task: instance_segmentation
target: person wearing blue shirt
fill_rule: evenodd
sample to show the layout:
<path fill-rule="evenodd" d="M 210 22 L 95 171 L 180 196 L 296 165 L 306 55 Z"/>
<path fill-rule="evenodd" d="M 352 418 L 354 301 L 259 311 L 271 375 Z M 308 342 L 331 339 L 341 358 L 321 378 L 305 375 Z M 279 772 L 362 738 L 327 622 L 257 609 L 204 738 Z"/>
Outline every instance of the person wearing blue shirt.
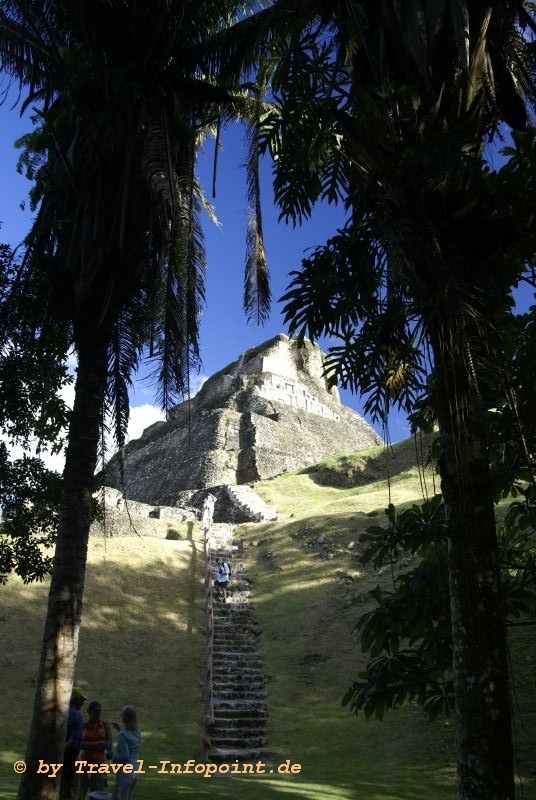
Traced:
<path fill-rule="evenodd" d="M 112 759 L 114 763 L 128 764 L 133 766 L 132 772 L 125 772 L 123 768 L 117 775 L 116 792 L 115 797 L 119 800 L 130 800 L 137 782 L 137 776 L 136 771 L 139 765 L 138 756 L 141 743 L 141 735 L 138 727 L 136 709 L 131 705 L 126 705 L 121 712 L 121 720 L 124 727 L 120 728 L 117 736 L 116 749 Z"/>
<path fill-rule="evenodd" d="M 78 780 L 75 763 L 79 755 L 83 734 L 83 727 L 84 721 L 81 709 L 87 698 L 83 691 L 78 687 L 73 687 L 70 700 L 67 729 L 60 788 L 60 800 L 77 800 L 79 791 Z"/>

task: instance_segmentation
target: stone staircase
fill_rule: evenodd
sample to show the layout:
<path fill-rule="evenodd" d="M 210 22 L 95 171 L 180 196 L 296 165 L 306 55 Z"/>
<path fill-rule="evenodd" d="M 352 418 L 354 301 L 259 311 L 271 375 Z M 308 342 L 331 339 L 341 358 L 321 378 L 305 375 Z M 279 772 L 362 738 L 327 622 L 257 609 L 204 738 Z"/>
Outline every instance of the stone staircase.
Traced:
<path fill-rule="evenodd" d="M 217 557 L 220 557 L 230 561 L 235 553 L 237 553 L 239 548 L 233 544 L 233 526 L 228 523 L 212 523 L 208 531 L 209 542 L 212 554 L 213 566 Z"/>
<path fill-rule="evenodd" d="M 250 583 L 245 572 L 243 561 L 238 556 L 238 548 L 232 546 L 232 530 L 223 531 L 221 525 L 213 525 L 209 534 L 212 565 L 218 556 L 229 561 L 232 569 L 231 582 L 226 604 L 213 598 L 212 674 L 212 723 L 210 733 L 210 745 L 207 756 L 210 761 L 218 762 L 266 760 L 270 755 L 266 749 L 266 733 L 268 717 L 266 679 L 257 650 L 257 642 L 260 631 L 255 621 L 253 609 L 250 600 Z"/>
<path fill-rule="evenodd" d="M 247 484 L 240 484 L 236 485 L 225 485 L 228 496 L 231 501 L 248 519 L 258 522 L 277 520 L 277 515 L 276 511 L 269 507 L 255 491 L 252 487 Z"/>

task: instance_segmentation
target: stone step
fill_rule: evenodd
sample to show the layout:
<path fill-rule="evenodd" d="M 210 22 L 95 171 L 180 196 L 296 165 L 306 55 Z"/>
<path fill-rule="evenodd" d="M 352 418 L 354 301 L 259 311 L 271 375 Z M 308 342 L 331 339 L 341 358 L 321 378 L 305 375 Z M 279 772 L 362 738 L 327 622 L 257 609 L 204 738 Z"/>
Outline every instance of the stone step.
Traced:
<path fill-rule="evenodd" d="M 216 702 L 220 700 L 228 700 L 251 701 L 263 700 L 267 698 L 268 695 L 266 691 L 259 691 L 237 690 L 232 689 L 228 690 L 220 690 L 213 689 L 213 700 Z"/>
<path fill-rule="evenodd" d="M 226 490 L 231 502 L 235 505 L 247 516 L 251 519 L 258 522 L 278 519 L 275 511 L 269 507 L 255 491 L 248 484 L 240 484 L 238 485 L 227 485 Z"/>
<path fill-rule="evenodd" d="M 261 672 L 262 670 L 262 664 L 258 656 L 252 654 L 246 655 L 241 658 L 236 657 L 233 659 L 233 663 L 237 670 L 236 674 L 239 676 L 244 674 L 244 668 L 252 669 Z M 219 674 L 218 671 L 219 667 L 229 664 L 229 660 L 220 658 L 217 652 L 213 654 L 213 674 Z"/>
<path fill-rule="evenodd" d="M 221 646 L 231 644 L 257 644 L 257 637 L 249 631 L 234 630 L 224 631 L 217 630 L 213 632 L 212 640 L 215 645 Z"/>
<path fill-rule="evenodd" d="M 216 661 L 213 665 L 212 672 L 213 680 L 220 680 L 225 682 L 238 683 L 242 683 L 250 677 L 255 680 L 263 674 L 262 664 L 249 662 L 242 664 L 236 664 L 237 668 L 235 672 L 222 672 L 220 669 L 222 664 Z"/>
<path fill-rule="evenodd" d="M 265 733 L 267 728 L 268 719 L 267 712 L 264 714 L 257 714 L 248 716 L 238 713 L 234 715 L 229 712 L 223 711 L 214 715 L 213 726 L 214 731 L 231 728 L 240 733 L 248 734 L 251 729 L 259 733 Z"/>
<path fill-rule="evenodd" d="M 233 730 L 236 736 L 236 730 L 238 729 L 245 732 L 249 735 L 256 735 L 258 736 L 266 734 L 266 726 L 265 724 L 266 718 L 257 719 L 252 717 L 245 717 L 237 716 L 235 717 L 218 717 L 216 723 L 218 731 Z"/>
<path fill-rule="evenodd" d="M 222 614 L 220 609 L 217 605 L 214 609 L 213 620 L 214 620 L 213 633 L 213 637 L 222 641 L 236 635 L 239 639 L 248 637 L 254 642 L 261 631 L 256 627 L 251 613 L 245 616 L 235 611 L 232 607 L 232 601 L 229 601 L 223 606 L 224 610 Z M 259 632 L 257 634 L 253 633 L 255 629 Z"/>
<path fill-rule="evenodd" d="M 233 716 L 233 712 L 239 712 L 239 715 L 250 717 L 257 714 L 262 715 L 268 712 L 267 703 L 260 700 L 254 701 L 231 700 L 223 699 L 213 699 L 214 715 L 218 712 Z"/>
<path fill-rule="evenodd" d="M 267 682 L 264 675 L 260 672 L 255 672 L 247 675 L 239 674 L 223 674 L 213 670 L 213 683 L 214 687 L 235 687 L 248 686 L 257 688 L 266 686 Z"/>
<path fill-rule="evenodd" d="M 234 596 L 233 605 L 241 605 L 251 609 L 251 603 L 250 599 L 251 593 L 251 587 L 246 585 L 240 585 L 234 582 L 233 577 L 227 586 L 228 596 Z M 222 602 L 220 602 L 220 598 L 213 585 L 213 604 L 220 606 L 226 605 Z"/>
<path fill-rule="evenodd" d="M 228 709 L 220 708 L 216 706 L 214 710 L 213 724 L 215 732 L 231 728 L 236 732 L 232 735 L 239 735 L 240 731 L 249 735 L 251 731 L 255 731 L 257 735 L 266 732 L 267 722 L 267 710 L 259 709 L 254 713 L 247 712 L 243 709 L 238 709 L 235 711 Z"/>
<path fill-rule="evenodd" d="M 233 654 L 239 654 L 256 653 L 257 651 L 255 639 L 244 637 L 238 637 L 235 639 L 232 637 L 218 637 L 217 635 L 212 638 L 212 651 L 225 655 L 225 657 L 232 657 Z"/>
<path fill-rule="evenodd" d="M 212 673 L 214 684 L 222 685 L 237 686 L 250 686 L 253 684 L 258 684 L 265 686 L 267 682 L 265 675 L 261 669 L 249 670 L 246 672 L 241 671 L 231 672 L 223 672 L 218 669 L 213 668 Z"/>
<path fill-rule="evenodd" d="M 235 558 L 238 554 L 238 546 L 234 544 L 232 538 L 223 536 L 210 536 L 210 553 L 212 558 L 222 557 L 224 555 L 233 555 Z"/>
<path fill-rule="evenodd" d="M 225 646 L 225 651 L 248 653 L 246 652 L 256 653 L 257 649 L 255 646 L 255 639 L 243 637 L 234 639 L 225 637 L 220 639 L 214 637 L 212 645 L 213 651 L 222 652 Z"/>
<path fill-rule="evenodd" d="M 244 659 L 250 656 L 258 658 L 257 649 L 248 644 L 249 645 L 244 645 L 240 644 L 235 647 L 230 646 L 228 642 L 225 643 L 225 649 L 220 644 L 219 646 L 213 642 L 213 654 L 218 656 L 220 661 L 228 661 L 232 662 L 235 659 Z"/>
<path fill-rule="evenodd" d="M 227 672 L 213 669 L 213 681 L 218 683 L 218 685 L 225 685 L 240 686 L 238 685 L 250 686 L 253 684 L 266 685 L 268 681 L 266 674 L 261 670 L 250 670 L 246 673 L 242 672 Z"/>
<path fill-rule="evenodd" d="M 256 650 L 242 650 L 240 645 L 229 647 L 229 643 L 225 644 L 226 649 L 222 650 L 222 646 L 215 643 L 212 647 L 212 662 L 217 661 L 219 666 L 227 667 L 230 669 L 239 667 L 260 668 L 261 665 L 259 656 Z M 258 661 L 258 664 L 250 663 L 253 661 Z"/>
<path fill-rule="evenodd" d="M 222 644 L 214 640 L 212 647 L 212 653 L 222 655 L 224 652 L 227 660 L 229 653 L 233 654 L 237 653 L 243 655 L 257 655 L 256 649 L 250 650 L 251 645 L 247 643 L 238 642 L 232 649 L 228 646 L 229 644 L 233 645 L 233 643 L 225 642 L 226 650 L 222 650 Z M 242 645 L 248 648 L 243 651 L 241 649 Z M 229 665 L 232 666 L 232 660 Z"/>
<path fill-rule="evenodd" d="M 212 671 L 213 681 L 222 684 L 227 684 L 235 686 L 240 685 L 248 685 L 257 684 L 266 685 L 267 681 L 266 677 L 261 665 L 248 665 L 241 669 L 224 669 L 221 664 L 214 664 Z"/>
<path fill-rule="evenodd" d="M 217 674 L 213 674 L 213 693 L 215 694 L 217 690 L 226 691 L 260 691 L 266 688 L 266 681 L 261 678 L 263 677 L 253 676 L 251 682 L 247 682 L 239 677 L 234 678 L 234 676 L 221 676 Z"/>
<path fill-rule="evenodd" d="M 213 692 L 218 693 L 224 691 L 260 691 L 266 684 L 266 680 L 263 676 L 259 676 L 250 680 L 230 680 L 227 678 L 220 678 L 213 675 Z"/>
<path fill-rule="evenodd" d="M 257 638 L 250 634 L 239 633 L 239 630 L 226 631 L 224 635 L 215 624 L 212 638 L 213 648 L 227 652 L 233 652 L 243 646 L 247 648 L 252 647 L 256 650 Z"/>
<path fill-rule="evenodd" d="M 224 748 L 229 748 L 233 749 L 242 748 L 251 748 L 264 747 L 267 743 L 266 735 L 252 735 L 249 731 L 247 735 L 236 736 L 236 730 L 231 728 L 231 733 L 223 732 L 219 732 L 211 734 L 211 741 L 213 748 L 219 749 Z M 232 735 L 233 731 L 235 735 Z"/>
<path fill-rule="evenodd" d="M 239 631 L 245 626 L 249 628 L 255 624 L 251 608 L 246 607 L 233 603 L 232 598 L 228 598 L 227 603 L 215 603 L 213 609 L 214 631 L 217 632 L 223 631 L 228 632 L 229 628 Z"/>
<path fill-rule="evenodd" d="M 263 688 L 253 689 L 236 689 L 232 688 L 226 689 L 220 689 L 219 687 L 213 689 L 213 700 L 227 700 L 250 701 L 255 701 L 266 700 L 267 696 L 267 692 Z"/>
<path fill-rule="evenodd" d="M 220 655 L 224 655 L 226 658 L 235 655 L 243 655 L 249 653 L 256 653 L 257 649 L 254 642 L 253 644 L 251 640 L 238 639 L 236 645 L 231 641 L 229 637 L 219 638 L 213 638 L 213 650 L 217 650 Z"/>
<path fill-rule="evenodd" d="M 229 563 L 231 570 L 231 580 L 239 576 L 243 575 L 244 571 L 243 567 L 239 563 L 234 560 L 234 555 L 231 551 L 220 550 L 219 551 L 211 553 L 210 565 L 212 570 L 213 577 L 215 578 L 217 565 L 216 564 L 217 559 L 220 559 Z"/>
<path fill-rule="evenodd" d="M 257 626 L 251 604 L 235 598 L 227 596 L 227 602 L 216 600 L 213 604 L 213 615 L 225 631 L 229 627 L 233 627 L 237 630 L 246 629 Z"/>
<path fill-rule="evenodd" d="M 240 607 L 244 607 L 250 610 L 252 606 L 250 595 L 250 587 L 243 587 L 239 588 L 231 581 L 228 588 L 231 590 L 231 596 L 235 597 L 232 604 Z M 221 600 L 213 586 L 213 603 L 214 607 L 222 608 L 225 604 Z"/>
<path fill-rule="evenodd" d="M 257 652 L 256 643 L 256 637 L 251 636 L 239 636 L 235 639 L 232 634 L 222 636 L 217 631 L 215 627 L 212 639 L 212 650 L 221 653 L 225 653 L 226 656 L 230 654 L 242 652 L 240 648 L 245 647 L 244 652 Z M 249 648 L 253 648 L 251 651 Z"/>
<path fill-rule="evenodd" d="M 212 743 L 209 755 L 210 760 L 223 762 L 229 760 L 249 761 L 260 758 L 265 744 L 268 715 L 266 677 L 257 649 L 257 641 L 261 631 L 255 619 L 251 595 L 252 582 L 247 578 L 245 562 L 236 549 L 232 552 L 228 539 L 212 539 L 212 567 L 218 556 L 230 562 L 232 575 L 227 595 L 227 602 L 213 596 L 213 630 L 206 632 L 212 636 L 212 699 L 213 726 L 210 736 Z"/>
<path fill-rule="evenodd" d="M 250 635 L 255 637 L 259 636 L 262 631 L 252 618 L 252 615 L 242 620 L 240 625 L 235 625 L 235 615 L 231 615 L 227 616 L 222 616 L 218 621 L 217 631 L 215 628 L 213 633 L 223 636 L 233 632 L 237 631 L 244 635 Z"/>
<path fill-rule="evenodd" d="M 213 657 L 217 659 L 220 663 L 224 661 L 228 662 L 239 661 L 243 662 L 252 659 L 259 660 L 259 657 L 255 648 L 247 647 L 243 649 L 241 648 L 229 649 L 213 648 Z"/>
<path fill-rule="evenodd" d="M 222 662 L 215 665 L 213 664 L 212 674 L 223 680 L 239 680 L 251 678 L 254 679 L 265 674 L 263 671 L 262 666 L 244 666 L 243 669 L 232 663 Z"/>
<path fill-rule="evenodd" d="M 237 652 L 241 652 L 241 648 L 245 648 L 243 652 L 257 652 L 257 638 L 250 634 L 239 634 L 237 631 L 235 636 L 235 630 L 224 635 L 215 627 L 213 633 L 212 642 L 213 650 L 217 650 L 226 654 Z"/>
<path fill-rule="evenodd" d="M 235 761 L 269 761 L 273 759 L 273 754 L 268 751 L 261 748 L 237 748 L 233 749 L 219 748 L 210 751 L 208 756 L 210 760 L 219 763 Z"/>

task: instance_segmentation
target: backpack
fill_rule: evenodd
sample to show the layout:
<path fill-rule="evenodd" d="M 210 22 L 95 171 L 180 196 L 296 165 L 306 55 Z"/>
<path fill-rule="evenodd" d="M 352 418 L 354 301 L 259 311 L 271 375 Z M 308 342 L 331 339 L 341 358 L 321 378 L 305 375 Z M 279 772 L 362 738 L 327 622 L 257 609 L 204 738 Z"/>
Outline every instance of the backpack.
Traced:
<path fill-rule="evenodd" d="M 219 568 L 219 572 L 220 576 L 225 574 L 225 566 L 227 566 L 228 570 L 228 578 L 230 581 L 231 577 L 231 573 L 232 573 L 230 564 L 226 561 L 223 561 Z"/>

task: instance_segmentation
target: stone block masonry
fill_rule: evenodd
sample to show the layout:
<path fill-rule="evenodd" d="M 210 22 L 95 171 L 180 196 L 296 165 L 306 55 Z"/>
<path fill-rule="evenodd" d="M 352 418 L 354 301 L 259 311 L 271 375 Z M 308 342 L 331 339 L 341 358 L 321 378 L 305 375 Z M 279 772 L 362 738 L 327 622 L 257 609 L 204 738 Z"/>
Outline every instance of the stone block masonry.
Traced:
<path fill-rule="evenodd" d="M 141 438 L 127 445 L 125 456 L 125 492 L 128 499 L 156 505 L 174 506 L 181 491 L 251 482 L 308 466 L 331 455 L 381 444 L 381 438 L 359 414 L 342 405 L 336 388 L 328 389 L 323 371 L 323 357 L 319 348 L 307 341 L 301 349 L 295 340 L 279 335 L 240 356 L 237 360 L 208 380 L 196 396 L 172 409 L 168 422 L 157 423 L 146 430 Z M 118 461 L 115 456 L 108 465 L 105 483 L 120 489 Z"/>

